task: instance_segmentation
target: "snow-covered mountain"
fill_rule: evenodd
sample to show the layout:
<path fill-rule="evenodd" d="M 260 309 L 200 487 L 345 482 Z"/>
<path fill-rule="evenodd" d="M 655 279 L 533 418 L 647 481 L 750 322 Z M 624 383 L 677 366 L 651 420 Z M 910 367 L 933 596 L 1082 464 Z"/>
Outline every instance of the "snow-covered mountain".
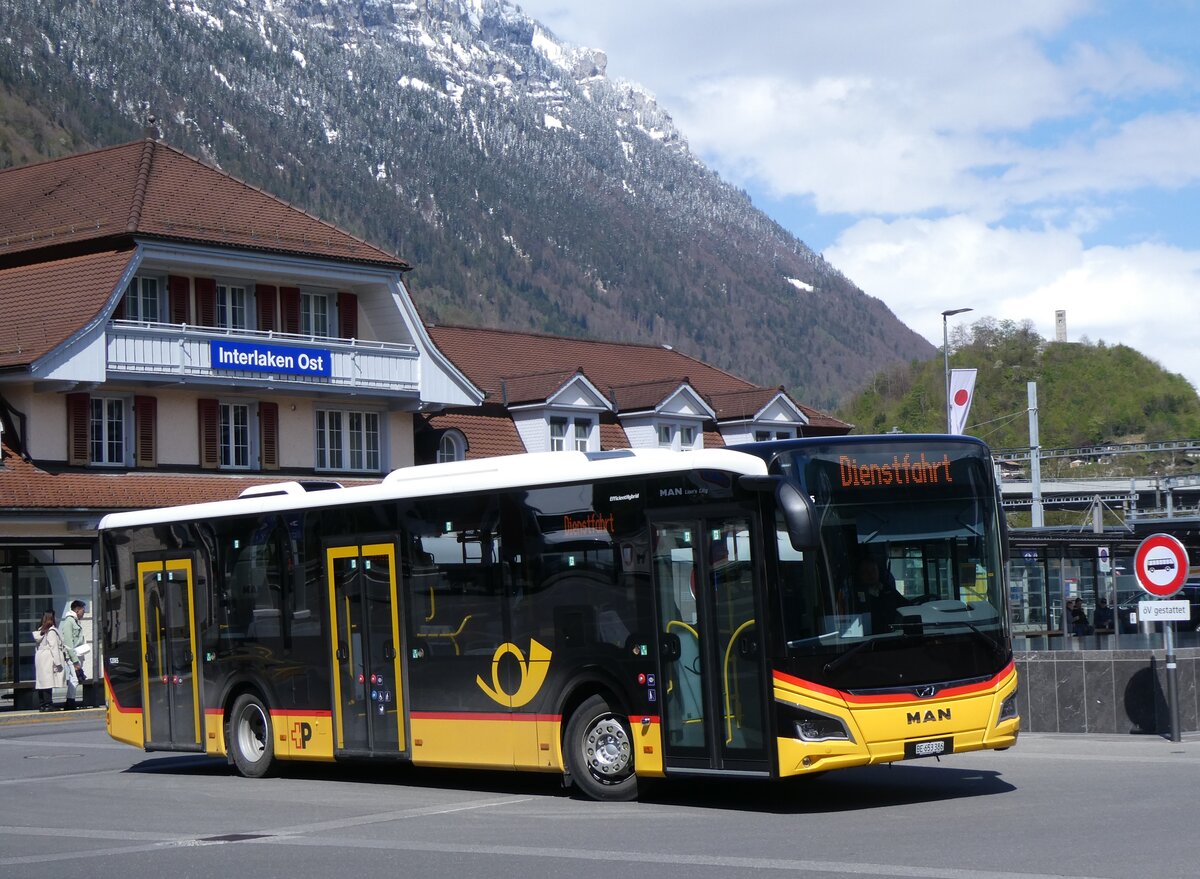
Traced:
<path fill-rule="evenodd" d="M 6 164 L 133 139 L 153 114 L 164 140 L 407 258 L 418 267 L 411 278 L 414 297 L 429 320 L 666 343 L 761 383 L 785 383 L 813 405 L 829 406 L 883 365 L 931 355 L 933 349 L 820 257 L 760 212 L 695 158 L 667 112 L 643 88 L 607 77 L 604 51 L 569 46 L 506 0 L 125 0 L 121 2 L 4 0 L 0 44 L 0 85 L 23 105 L 35 135 L 0 128 L 0 162 Z"/>

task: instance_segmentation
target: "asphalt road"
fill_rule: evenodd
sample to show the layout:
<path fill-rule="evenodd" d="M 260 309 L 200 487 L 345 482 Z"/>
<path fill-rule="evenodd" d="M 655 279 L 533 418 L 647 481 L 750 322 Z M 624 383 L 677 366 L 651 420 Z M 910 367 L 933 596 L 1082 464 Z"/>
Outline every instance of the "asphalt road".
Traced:
<path fill-rule="evenodd" d="M 222 762 L 202 757 L 144 753 L 107 739 L 99 710 L 41 717 L 0 716 L 0 877 L 28 876 L 43 865 L 46 875 L 89 877 L 281 877 L 350 879 L 353 875 L 412 877 L 604 877 L 644 875 L 669 879 L 743 876 L 864 877 L 937 877 L 941 879 L 1042 879 L 1046 877 L 1188 879 L 1200 875 L 1193 808 L 1200 779 L 1200 737 L 1175 744 L 1159 737 L 1025 735 L 1014 750 L 843 771 L 795 784 L 660 782 L 639 803 L 599 804 L 576 797 L 551 776 L 418 770 L 380 765 L 337 767 L 291 765 L 281 776 L 253 781 L 234 776 Z"/>

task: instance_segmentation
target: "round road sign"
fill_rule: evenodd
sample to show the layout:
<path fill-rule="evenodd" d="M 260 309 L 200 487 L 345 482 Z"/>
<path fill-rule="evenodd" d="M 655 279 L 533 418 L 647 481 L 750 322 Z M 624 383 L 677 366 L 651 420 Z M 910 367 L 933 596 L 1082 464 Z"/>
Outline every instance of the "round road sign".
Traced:
<path fill-rule="evenodd" d="M 1186 549 L 1178 539 L 1170 535 L 1161 533 L 1149 536 L 1141 542 L 1135 556 L 1135 570 L 1139 584 L 1146 593 L 1161 598 L 1170 597 L 1180 590 L 1188 575 L 1189 563 Z"/>

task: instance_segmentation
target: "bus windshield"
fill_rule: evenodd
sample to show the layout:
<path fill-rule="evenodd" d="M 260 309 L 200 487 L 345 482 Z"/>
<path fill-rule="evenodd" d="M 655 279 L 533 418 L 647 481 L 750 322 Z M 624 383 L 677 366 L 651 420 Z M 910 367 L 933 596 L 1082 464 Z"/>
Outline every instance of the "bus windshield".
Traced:
<path fill-rule="evenodd" d="M 989 677 L 1009 662 L 1008 627 L 1004 606 L 1000 532 L 990 460 L 981 445 L 949 440 L 906 444 L 892 441 L 827 447 L 812 445 L 795 449 L 776 461 L 779 469 L 812 499 L 819 532 L 818 547 L 798 550 L 791 546 L 782 518 L 776 527 L 783 639 L 788 667 L 797 676 L 843 690 L 880 690 Z"/>

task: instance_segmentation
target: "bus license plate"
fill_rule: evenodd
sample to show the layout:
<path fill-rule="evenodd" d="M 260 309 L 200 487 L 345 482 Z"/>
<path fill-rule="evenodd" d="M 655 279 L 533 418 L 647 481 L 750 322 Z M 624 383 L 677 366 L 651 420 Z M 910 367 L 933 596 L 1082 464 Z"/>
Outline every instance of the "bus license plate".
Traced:
<path fill-rule="evenodd" d="M 930 741 L 911 741 L 905 743 L 905 759 L 938 756 L 953 753 L 953 738 L 944 738 Z"/>

